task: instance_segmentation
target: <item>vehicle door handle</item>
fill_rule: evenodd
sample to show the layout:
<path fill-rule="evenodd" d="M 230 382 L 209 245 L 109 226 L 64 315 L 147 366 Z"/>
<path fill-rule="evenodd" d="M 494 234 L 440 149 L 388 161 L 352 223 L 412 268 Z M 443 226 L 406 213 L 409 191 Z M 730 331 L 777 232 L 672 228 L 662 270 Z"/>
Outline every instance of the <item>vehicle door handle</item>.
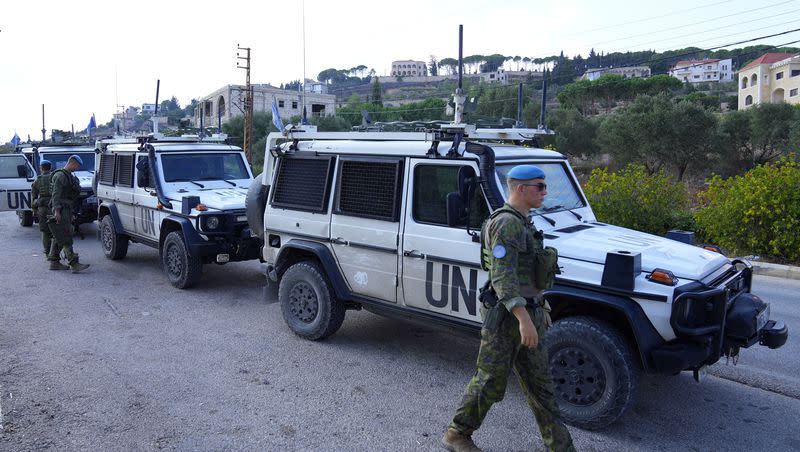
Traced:
<path fill-rule="evenodd" d="M 409 251 L 404 251 L 403 255 L 407 257 L 413 258 L 424 259 L 425 255 L 417 250 L 413 250 Z"/>
<path fill-rule="evenodd" d="M 348 243 L 347 241 L 339 237 L 336 238 L 331 240 L 331 243 L 341 245 L 347 245 Z"/>

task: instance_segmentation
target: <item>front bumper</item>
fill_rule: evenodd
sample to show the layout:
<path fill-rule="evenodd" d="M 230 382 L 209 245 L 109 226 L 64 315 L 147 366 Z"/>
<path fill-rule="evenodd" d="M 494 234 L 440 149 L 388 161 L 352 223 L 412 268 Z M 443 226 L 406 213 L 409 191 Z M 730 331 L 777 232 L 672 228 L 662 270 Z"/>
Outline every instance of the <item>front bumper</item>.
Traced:
<path fill-rule="evenodd" d="M 782 321 L 770 320 L 770 305 L 750 292 L 752 276 L 752 267 L 747 261 L 734 261 L 740 268 L 714 287 L 680 293 L 673 301 L 670 322 L 677 338 L 652 351 L 652 356 L 656 369 L 663 373 L 674 373 L 686 370 L 696 370 L 703 366 L 715 363 L 723 356 L 736 357 L 741 348 L 747 348 L 757 343 L 772 349 L 781 347 L 788 340 L 788 329 Z"/>

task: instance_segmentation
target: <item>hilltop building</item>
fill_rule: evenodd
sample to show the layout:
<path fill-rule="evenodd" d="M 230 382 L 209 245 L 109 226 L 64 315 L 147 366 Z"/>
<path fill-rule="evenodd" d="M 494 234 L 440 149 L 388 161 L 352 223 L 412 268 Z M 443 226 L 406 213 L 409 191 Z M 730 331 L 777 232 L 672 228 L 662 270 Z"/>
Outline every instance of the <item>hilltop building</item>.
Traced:
<path fill-rule="evenodd" d="M 744 109 L 756 104 L 787 102 L 793 104 L 800 104 L 800 54 L 786 53 L 767 53 L 748 64 L 739 71 L 738 107 Z"/>
<path fill-rule="evenodd" d="M 650 77 L 651 71 L 649 67 L 645 66 L 632 66 L 630 67 L 590 68 L 579 78 L 582 80 L 588 80 L 593 81 L 606 74 L 614 74 L 621 75 L 627 78 L 645 78 Z"/>
<path fill-rule="evenodd" d="M 401 76 L 423 77 L 428 75 L 427 65 L 424 61 L 406 60 L 392 61 L 392 66 L 391 75 L 396 77 Z"/>
<path fill-rule="evenodd" d="M 683 82 L 694 83 L 724 82 L 733 80 L 732 59 L 704 59 L 702 60 L 686 60 L 678 61 L 674 67 L 670 69 L 669 74 Z"/>

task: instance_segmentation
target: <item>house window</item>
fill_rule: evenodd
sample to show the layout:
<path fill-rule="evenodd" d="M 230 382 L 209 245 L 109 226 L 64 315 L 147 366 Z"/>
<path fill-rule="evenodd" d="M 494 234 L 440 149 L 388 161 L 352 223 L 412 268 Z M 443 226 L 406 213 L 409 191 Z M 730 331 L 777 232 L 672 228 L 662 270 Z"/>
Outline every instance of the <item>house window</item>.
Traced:
<path fill-rule="evenodd" d="M 279 100 L 278 102 L 278 106 L 281 108 L 284 108 L 284 100 Z"/>
<path fill-rule="evenodd" d="M 754 74 L 751 76 L 751 80 L 750 84 L 751 86 L 755 86 L 757 83 L 758 78 L 756 74 Z"/>
<path fill-rule="evenodd" d="M 798 90 L 796 87 L 795 89 L 791 89 L 790 92 L 789 96 L 792 97 L 794 97 L 798 95 Z"/>
<path fill-rule="evenodd" d="M 743 77 L 741 81 L 741 88 L 743 89 L 747 88 L 748 83 L 748 79 L 747 77 Z"/>
<path fill-rule="evenodd" d="M 693 78 L 696 79 L 700 79 L 700 75 L 694 75 Z"/>
<path fill-rule="evenodd" d="M 795 77 L 799 75 L 800 75 L 800 70 L 791 70 L 791 74 L 790 75 L 791 77 Z"/>
<path fill-rule="evenodd" d="M 298 102 L 296 101 L 292 101 L 292 107 L 293 109 L 297 109 L 298 107 Z"/>
<path fill-rule="evenodd" d="M 775 78 L 777 80 L 779 80 L 783 78 L 783 71 L 776 73 Z"/>
<path fill-rule="evenodd" d="M 753 103 L 753 99 L 751 95 L 748 95 L 745 99 L 745 105 L 751 105 Z"/>

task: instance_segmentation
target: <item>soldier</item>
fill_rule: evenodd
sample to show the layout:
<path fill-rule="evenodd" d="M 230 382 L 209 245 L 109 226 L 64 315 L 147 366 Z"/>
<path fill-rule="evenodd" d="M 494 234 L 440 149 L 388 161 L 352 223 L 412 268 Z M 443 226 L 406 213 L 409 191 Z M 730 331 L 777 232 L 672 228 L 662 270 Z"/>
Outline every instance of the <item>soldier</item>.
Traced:
<path fill-rule="evenodd" d="M 52 195 L 51 206 L 53 213 L 48 219 L 48 226 L 57 243 L 61 246 L 67 259 L 72 272 L 76 273 L 86 269 L 90 265 L 79 263 L 78 254 L 73 251 L 73 244 L 72 213 L 74 204 L 80 193 L 80 182 L 72 173 L 81 167 L 82 161 L 78 155 L 71 155 L 68 160 L 66 165 L 53 173 L 51 191 Z M 51 249 L 50 261 L 58 260 L 58 250 L 53 253 Z M 56 269 L 52 265 L 50 269 Z"/>
<path fill-rule="evenodd" d="M 484 320 L 476 372 L 467 386 L 461 403 L 442 440 L 443 446 L 451 451 L 480 451 L 471 438 L 472 433 L 480 427 L 490 407 L 504 397 L 509 372 L 513 368 L 537 422 L 545 445 L 552 451 L 574 451 L 571 436 L 561 418 L 555 401 L 553 384 L 546 350 L 541 340 L 550 324 L 549 307 L 541 295 L 541 289 L 535 285 L 535 255 L 543 250 L 542 233 L 534 228 L 528 218 L 530 209 L 540 207 L 546 194 L 545 173 L 535 165 L 517 165 L 507 175 L 508 202 L 491 216 L 482 229 L 482 265 L 488 270 L 491 286 L 496 294 L 495 304 L 492 308 L 482 307 L 481 312 Z"/>
<path fill-rule="evenodd" d="M 39 226 L 42 236 L 43 254 L 50 263 L 51 270 L 62 270 L 69 269 L 69 267 L 60 263 L 60 248 L 55 241 L 48 225 L 47 219 L 51 214 L 50 204 L 51 196 L 52 163 L 45 159 L 40 160 L 40 174 L 31 186 L 32 207 L 36 210 L 39 221 Z"/>

